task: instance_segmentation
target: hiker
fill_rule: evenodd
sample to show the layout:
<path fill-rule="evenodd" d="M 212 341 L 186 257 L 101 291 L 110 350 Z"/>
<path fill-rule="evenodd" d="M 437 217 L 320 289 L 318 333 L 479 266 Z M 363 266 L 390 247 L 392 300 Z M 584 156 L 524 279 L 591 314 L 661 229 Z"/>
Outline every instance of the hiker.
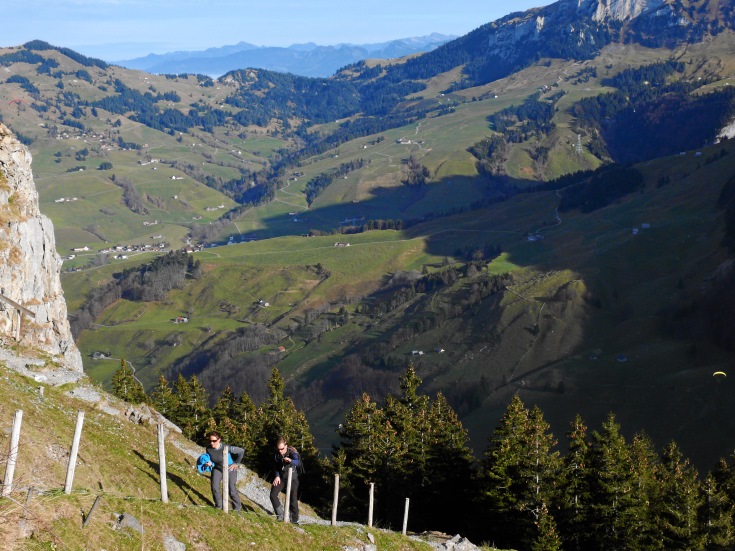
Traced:
<path fill-rule="evenodd" d="M 286 488 L 288 477 L 288 470 L 292 471 L 292 478 L 290 500 L 290 521 L 295 524 L 298 524 L 299 516 L 298 501 L 297 496 L 299 484 L 298 477 L 299 468 L 301 464 L 301 459 L 297 450 L 287 444 L 286 439 L 280 435 L 276 441 L 276 451 L 274 455 L 274 477 L 270 494 L 270 498 L 274 511 L 279 521 L 284 519 L 284 508 L 280 501 L 279 496 L 280 492 L 286 492 Z"/>
<path fill-rule="evenodd" d="M 216 508 L 222 508 L 222 492 L 220 488 L 223 476 L 224 454 L 224 447 L 221 434 L 216 431 L 211 431 L 206 435 L 210 445 L 206 448 L 206 453 L 209 457 L 208 459 L 202 456 L 202 465 L 204 470 L 211 470 L 211 488 L 214 504 Z M 234 511 L 241 511 L 242 507 L 237 486 L 237 469 L 244 456 L 244 449 L 230 445 L 229 450 L 229 454 L 227 463 L 229 471 L 229 495 Z"/>

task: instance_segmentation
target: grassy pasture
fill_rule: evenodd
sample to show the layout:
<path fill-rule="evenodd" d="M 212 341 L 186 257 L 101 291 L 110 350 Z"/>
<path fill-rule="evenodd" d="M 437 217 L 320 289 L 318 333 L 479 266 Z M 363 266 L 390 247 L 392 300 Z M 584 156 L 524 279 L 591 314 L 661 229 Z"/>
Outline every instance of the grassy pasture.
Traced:
<path fill-rule="evenodd" d="M 57 548 L 83 549 L 92 541 L 103 548 L 130 551 L 142 548 L 163 549 L 165 539 L 172 537 L 186 546 L 218 548 L 224 538 L 245 542 L 247 546 L 268 551 L 297 547 L 308 550 L 337 550 L 366 541 L 365 529 L 356 525 L 335 527 L 307 522 L 296 528 L 278 522 L 258 505 L 243 496 L 244 512 L 224 514 L 212 507 L 208 476 L 196 475 L 195 458 L 204 448 L 172 431 L 165 438 L 168 503 L 161 502 L 155 426 L 131 423 L 123 414 L 129 405 L 103 393 L 96 405 L 73 397 L 82 385 L 72 384 L 59 388 L 44 384 L 44 396 L 39 398 L 39 384 L 1 366 L 0 393 L 7 398 L 0 402 L 0 416 L 10 420 L 17 410 L 23 411 L 21 436 L 12 494 L 0 501 L 5 521 L 0 534 L 5 547 L 38 550 Z M 68 496 L 63 491 L 66 462 L 63 457 L 73 436 L 77 414 L 85 413 L 73 491 Z M 380 528 L 370 530 L 376 546 L 397 551 L 431 549 L 429 544 Z M 141 523 L 144 532 L 112 528 L 120 514 L 131 515 Z M 267 483 L 242 467 L 238 479 L 267 491 Z M 302 519 L 313 518 L 312 508 L 301 503 Z M 32 535 L 19 534 L 18 526 L 33 526 Z M 13 503 L 27 498 L 27 508 L 18 508 Z M 82 527 L 81 511 L 89 515 Z M 106 461 L 93 461 L 88 458 L 104 456 Z M 27 489 L 34 487 L 32 499 Z M 42 448 L 45 453 L 32 453 Z"/>

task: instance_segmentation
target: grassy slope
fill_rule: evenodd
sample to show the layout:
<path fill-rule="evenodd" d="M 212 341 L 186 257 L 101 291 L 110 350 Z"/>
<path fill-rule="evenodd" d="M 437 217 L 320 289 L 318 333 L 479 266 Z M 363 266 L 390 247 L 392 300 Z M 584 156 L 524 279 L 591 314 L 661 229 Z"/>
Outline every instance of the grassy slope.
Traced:
<path fill-rule="evenodd" d="M 201 450 L 175 433 L 168 434 L 166 444 L 169 504 L 161 503 L 155 426 L 135 425 L 119 415 L 114 416 L 68 395 L 71 388 L 45 387 L 43 399 L 38 394 L 38 384 L 0 366 L 0 391 L 5 398 L 0 403 L 0 416 L 9 427 L 16 409 L 23 410 L 21 437 L 13 491 L 9 498 L 0 498 L 0 545 L 5 549 L 86 549 L 91 541 L 100 549 L 164 549 L 163 539 L 169 535 L 195 549 L 221 549 L 223 540 L 236 541 L 256 549 L 278 550 L 296 547 L 315 550 L 340 549 L 367 541 L 365 528 L 359 526 L 339 527 L 305 524 L 298 528 L 276 523 L 273 517 L 251 502 L 244 500 L 245 512 L 227 516 L 211 507 L 208 478 L 195 473 L 195 460 L 178 448 Z M 69 447 L 79 409 L 86 412 L 73 491 L 68 497 L 63 491 Z M 384 530 L 371 530 L 380 549 L 430 549 L 427 545 Z M 131 530 L 114 530 L 116 515 L 125 513 L 134 516 L 143 526 L 143 535 Z M 88 514 L 97 495 L 103 496 L 87 526 L 82 528 L 83 515 Z M 105 407 L 123 411 L 128 406 L 108 396 Z M 25 513 L 24 506 L 30 485 L 35 490 Z M 24 517 L 29 537 L 20 537 L 21 522 Z M 0 441 L 4 450 L 8 449 L 9 435 L 4 433 Z"/>
<path fill-rule="evenodd" d="M 188 175 L 163 164 L 140 165 L 150 159 L 182 162 L 196 166 L 203 174 L 220 177 L 226 180 L 240 177 L 238 167 L 256 169 L 263 166 L 275 147 L 283 147 L 283 142 L 274 138 L 248 133 L 245 139 L 220 133 L 213 135 L 194 130 L 190 134 L 173 136 L 151 129 L 124 117 L 98 109 L 98 118 L 90 116 L 90 107 L 80 120 L 88 130 L 83 136 L 77 130 L 60 124 L 56 110 L 41 114 L 28 106 L 34 101 L 18 84 L 4 84 L 0 90 L 0 116 L 15 130 L 35 140 L 30 147 L 34 157 L 34 179 L 40 195 L 42 209 L 55 223 L 59 253 L 66 256 L 72 247 L 89 246 L 93 251 L 70 262 L 66 266 L 82 265 L 99 250 L 110 244 L 151 244 L 153 235 L 164 235 L 163 239 L 176 248 L 184 245 L 188 225 L 194 223 L 193 218 L 201 216 L 200 224 L 208 224 L 236 204 L 222 194 L 198 182 Z M 188 111 L 189 104 L 199 101 L 215 105 L 231 92 L 227 85 L 205 88 L 199 87 L 194 77 L 170 79 L 115 67 L 103 71 L 95 67 L 84 67 L 56 52 L 44 52 L 44 56 L 55 58 L 61 64 L 56 70 L 71 74 L 83 68 L 91 75 L 94 84 L 75 78 L 73 74 L 63 75 L 64 91 L 79 95 L 82 100 L 94 101 L 110 95 L 112 79 L 122 79 L 129 87 L 142 92 L 177 92 L 183 100 L 179 104 L 166 106 Z M 19 75 L 29 78 L 45 98 L 54 98 L 61 92 L 56 86 L 60 79 L 37 74 L 35 65 L 16 63 L 3 72 L 3 76 Z M 122 203 L 122 190 L 109 180 L 112 175 L 131 180 L 144 199 L 149 215 L 134 214 Z M 121 150 L 115 146 L 109 152 L 102 145 L 116 142 L 118 138 L 146 147 L 139 150 Z M 85 147 L 91 152 L 85 160 L 76 160 L 75 155 Z M 54 203 L 60 197 L 77 197 L 78 201 L 71 203 Z M 102 162 L 111 162 L 114 168 L 104 171 L 96 170 Z M 49 128 L 58 127 L 59 138 L 49 137 Z M 158 226 L 144 226 L 142 222 L 158 220 Z M 224 209 L 205 210 L 224 204 Z M 84 166 L 84 172 L 69 170 Z M 22 103 L 9 103 L 18 98 Z M 121 126 L 112 126 L 118 120 Z"/>

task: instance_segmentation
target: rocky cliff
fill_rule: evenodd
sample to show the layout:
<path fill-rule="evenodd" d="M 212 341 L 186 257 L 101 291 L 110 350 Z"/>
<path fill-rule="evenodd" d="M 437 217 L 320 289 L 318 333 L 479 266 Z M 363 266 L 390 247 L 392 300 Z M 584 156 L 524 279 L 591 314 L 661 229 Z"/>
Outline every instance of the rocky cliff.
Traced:
<path fill-rule="evenodd" d="M 67 370 L 81 373 L 83 369 L 81 356 L 73 340 L 67 318 L 67 309 L 60 281 L 61 258 L 56 251 L 53 226 L 50 220 L 40 213 L 37 193 L 31 172 L 31 155 L 4 125 L 0 124 L 0 344 L 19 342 L 22 346 L 49 354 L 52 362 Z"/>
<path fill-rule="evenodd" d="M 466 87 L 482 85 L 507 76 L 544 58 L 574 59 L 579 60 L 594 59 L 607 45 L 635 43 L 654 48 L 674 48 L 682 45 L 697 43 L 723 32 L 735 32 L 735 5 L 734 1 L 700 0 L 686 5 L 677 0 L 560 0 L 546 6 L 513 13 L 478 28 L 464 36 L 391 70 L 399 73 L 406 78 L 424 78 L 432 71 L 447 71 L 462 63 Z"/>

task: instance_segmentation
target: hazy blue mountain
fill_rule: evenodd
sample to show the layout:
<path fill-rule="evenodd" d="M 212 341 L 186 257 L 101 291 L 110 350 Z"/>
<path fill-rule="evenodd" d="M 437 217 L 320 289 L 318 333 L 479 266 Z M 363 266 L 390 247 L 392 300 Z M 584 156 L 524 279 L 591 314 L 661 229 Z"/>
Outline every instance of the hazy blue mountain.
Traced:
<path fill-rule="evenodd" d="M 341 67 L 367 58 L 394 58 L 416 53 L 428 52 L 456 37 L 435 33 L 427 36 L 406 38 L 380 43 L 358 45 L 342 44 L 322 46 L 314 43 L 296 44 L 286 47 L 270 47 L 256 46 L 245 42 L 201 51 L 180 51 L 163 54 L 150 54 L 144 57 L 117 61 L 116 64 L 132 69 L 137 69 L 159 74 L 172 74 L 189 73 L 204 74 L 216 77 L 233 70 L 245 68 L 258 68 L 313 77 L 326 77 L 332 75 Z"/>

